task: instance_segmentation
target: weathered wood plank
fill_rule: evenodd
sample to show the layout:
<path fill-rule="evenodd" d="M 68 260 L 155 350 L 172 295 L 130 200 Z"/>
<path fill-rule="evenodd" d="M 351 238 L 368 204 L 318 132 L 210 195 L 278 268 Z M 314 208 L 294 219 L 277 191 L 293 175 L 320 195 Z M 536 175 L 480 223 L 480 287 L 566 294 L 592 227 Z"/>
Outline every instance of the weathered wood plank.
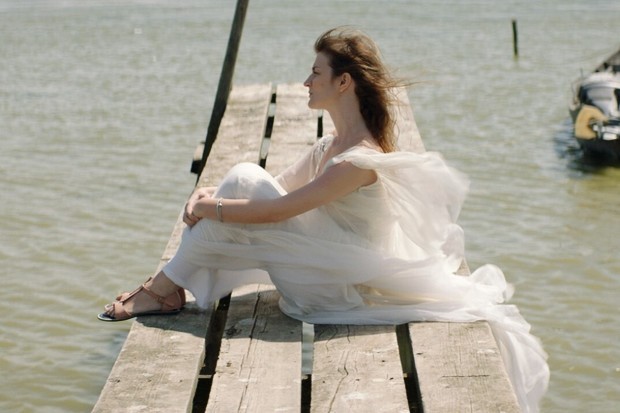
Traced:
<path fill-rule="evenodd" d="M 242 162 L 258 162 L 259 151 L 265 128 L 268 109 L 273 87 L 269 84 L 234 87 L 230 95 L 230 100 L 220 126 L 218 137 L 214 144 L 206 166 L 199 180 L 198 186 L 214 186 L 218 184 L 229 169 L 236 164 Z"/>
<path fill-rule="evenodd" d="M 231 299 L 230 307 L 208 405 L 206 412 L 299 412 L 301 400 L 301 323 L 285 316 L 277 306 L 279 295 L 272 286 L 252 285 L 235 290 Z"/>
<path fill-rule="evenodd" d="M 301 402 L 301 346 L 302 324 L 283 315 L 277 307 L 278 294 L 272 287 L 254 285 L 235 290 L 207 407 L 212 412 L 299 411 Z M 199 311 L 191 300 L 186 310 L 177 316 L 141 318 L 133 326 L 94 411 L 177 412 L 190 411 L 198 375 L 204 356 L 204 340 L 212 312 Z M 409 328 L 425 412 L 496 411 L 515 412 L 516 403 L 494 340 L 486 322 L 474 323 L 411 323 Z M 360 411 L 389 412 L 409 411 L 394 326 L 316 326 L 312 383 L 312 412 Z M 255 85 L 234 88 L 209 160 L 198 185 L 216 185 L 231 166 L 241 161 L 258 162 L 272 91 L 272 85 Z M 267 168 L 273 174 L 280 172 L 313 143 L 316 137 L 317 113 L 307 108 L 307 90 L 301 85 L 278 85 L 276 109 Z M 405 91 L 399 90 L 403 105 L 398 107 L 397 125 L 402 148 L 420 152 L 424 150 Z M 184 226 L 180 215 L 158 266 L 158 270 L 175 254 Z M 329 115 L 324 113 L 324 135 L 333 129 Z M 459 273 L 468 274 L 465 261 Z M 499 393 L 503 401 L 493 404 Z"/>
<path fill-rule="evenodd" d="M 188 292 L 188 303 L 185 310 L 178 315 L 165 317 L 142 317 L 132 324 L 131 329 L 93 411 L 98 413 L 121 411 L 144 412 L 186 412 L 191 410 L 194 393 L 204 358 L 205 338 L 212 312 L 198 309 L 192 296 Z M 209 161 L 201 179 L 201 185 L 215 185 L 234 164 L 241 161 L 256 162 L 260 144 L 265 125 L 265 117 L 271 94 L 271 84 L 233 88 L 229 103 L 221 125 L 218 139 L 213 146 Z M 170 260 L 178 248 L 184 225 L 181 212 L 157 267 L 157 272 Z"/>
<path fill-rule="evenodd" d="M 274 175 L 280 172 L 290 165 L 316 142 L 317 118 L 317 112 L 309 109 L 307 105 L 308 97 L 307 89 L 301 84 L 281 84 L 276 87 L 276 105 L 275 116 L 269 151 L 266 163 L 266 169 Z"/>
<path fill-rule="evenodd" d="M 189 303 L 186 309 L 177 315 L 156 317 L 141 317 L 139 322 L 134 322 L 127 338 L 97 403 L 93 408 L 94 413 L 126 412 L 163 413 L 183 413 L 191 411 L 192 401 L 198 374 L 204 357 L 204 338 L 210 313 L 199 309 L 193 303 Z"/>
<path fill-rule="evenodd" d="M 498 347 L 487 322 L 473 323 L 411 323 L 409 327 L 424 413 L 479 412 L 492 412 L 515 413 L 520 411 L 518 404 L 507 375 Z"/>
<path fill-rule="evenodd" d="M 239 288 L 233 292 L 222 344 L 207 408 L 208 412 L 298 411 L 301 400 L 301 323 L 288 318 L 279 311 L 277 304 L 279 296 L 272 286 L 255 286 Z M 256 111 L 256 117 L 249 118 L 247 108 L 242 116 L 243 122 L 260 123 L 258 140 L 253 140 L 251 144 L 243 137 L 244 149 L 249 151 L 246 161 L 257 162 L 260 149 L 260 143 L 263 137 L 272 90 L 271 86 L 260 91 L 261 100 L 254 105 L 262 107 Z M 291 96 L 295 96 L 299 89 L 282 86 L 277 97 L 274 130 L 270 139 L 278 140 L 285 124 L 299 118 L 287 112 L 298 109 L 290 104 Z M 272 170 L 279 171 L 286 166 L 283 161 L 290 162 L 291 153 L 279 145 L 275 154 L 269 151 L 267 164 Z M 235 130 L 228 132 L 224 121 L 220 133 L 233 135 L 232 140 L 238 141 L 239 133 Z M 233 92 L 235 96 L 248 96 L 238 90 Z M 233 128 L 240 125 L 231 122 Z M 257 133 L 248 133 L 255 137 Z"/>
<path fill-rule="evenodd" d="M 409 412 L 399 355 L 398 344 L 393 326 L 378 326 L 316 325 L 315 329 L 314 358 L 312 377 L 312 400 L 311 411 L 316 413 L 333 412 L 359 412 L 386 413 Z"/>

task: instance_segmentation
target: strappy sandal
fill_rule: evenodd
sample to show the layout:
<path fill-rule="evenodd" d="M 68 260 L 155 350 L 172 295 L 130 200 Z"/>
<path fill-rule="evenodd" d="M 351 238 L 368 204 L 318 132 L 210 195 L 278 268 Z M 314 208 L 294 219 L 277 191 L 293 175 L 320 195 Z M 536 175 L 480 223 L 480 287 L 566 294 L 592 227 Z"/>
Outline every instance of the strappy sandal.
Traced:
<path fill-rule="evenodd" d="M 111 322 L 122 321 L 140 316 L 153 315 L 170 315 L 180 313 L 186 302 L 185 290 L 181 288 L 166 297 L 161 296 L 155 293 L 147 287 L 146 282 L 130 293 L 124 293 L 117 297 L 117 301 L 111 304 L 114 306 L 114 317 L 104 312 L 98 315 L 98 320 Z M 141 291 L 144 292 L 161 304 L 160 310 L 153 310 L 137 313 L 131 313 L 123 308 L 125 303 Z M 151 279 L 149 278 L 147 282 Z"/>

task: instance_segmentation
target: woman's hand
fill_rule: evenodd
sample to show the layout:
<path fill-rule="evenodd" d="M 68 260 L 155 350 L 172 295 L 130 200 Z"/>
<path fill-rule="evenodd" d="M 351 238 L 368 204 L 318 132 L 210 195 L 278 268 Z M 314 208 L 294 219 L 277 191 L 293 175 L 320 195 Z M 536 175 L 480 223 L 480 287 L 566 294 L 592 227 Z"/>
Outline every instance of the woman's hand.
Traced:
<path fill-rule="evenodd" d="M 184 208 L 183 222 L 191 228 L 201 219 L 203 218 L 195 209 L 196 203 L 200 200 L 204 198 L 211 198 L 216 189 L 215 187 L 203 187 L 197 189 L 190 197 Z"/>
<path fill-rule="evenodd" d="M 193 212 L 191 207 L 189 207 L 189 202 L 186 206 L 185 211 L 183 215 L 183 222 L 190 228 L 194 226 L 201 218 L 195 215 Z"/>

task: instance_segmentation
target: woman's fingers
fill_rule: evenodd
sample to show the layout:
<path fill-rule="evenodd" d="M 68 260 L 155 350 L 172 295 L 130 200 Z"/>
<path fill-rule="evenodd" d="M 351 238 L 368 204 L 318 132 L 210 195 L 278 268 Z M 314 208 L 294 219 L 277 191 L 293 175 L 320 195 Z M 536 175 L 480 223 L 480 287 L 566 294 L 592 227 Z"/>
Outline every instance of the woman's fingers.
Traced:
<path fill-rule="evenodd" d="M 190 227 L 193 227 L 200 219 L 200 218 L 186 211 L 183 215 L 183 222 Z"/>

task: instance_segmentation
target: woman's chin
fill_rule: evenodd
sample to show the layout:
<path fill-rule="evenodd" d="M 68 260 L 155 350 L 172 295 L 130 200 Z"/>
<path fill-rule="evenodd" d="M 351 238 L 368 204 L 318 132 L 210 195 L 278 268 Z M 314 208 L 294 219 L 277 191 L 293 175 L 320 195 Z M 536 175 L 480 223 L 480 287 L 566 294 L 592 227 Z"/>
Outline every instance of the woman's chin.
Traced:
<path fill-rule="evenodd" d="M 314 110 L 318 110 L 325 109 L 319 105 L 310 98 L 307 105 L 308 105 L 309 108 Z"/>

